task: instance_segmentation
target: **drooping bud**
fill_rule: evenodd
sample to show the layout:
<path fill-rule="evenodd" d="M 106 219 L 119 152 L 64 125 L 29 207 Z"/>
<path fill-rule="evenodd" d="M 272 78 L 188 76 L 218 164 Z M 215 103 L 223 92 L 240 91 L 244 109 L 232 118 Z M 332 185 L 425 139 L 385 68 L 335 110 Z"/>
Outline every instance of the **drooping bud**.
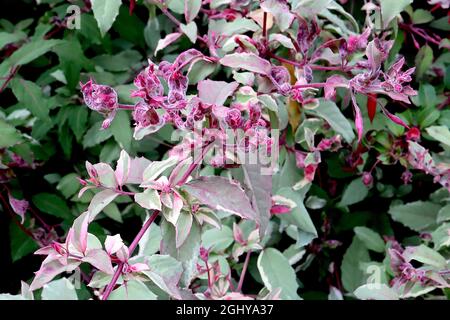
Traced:
<path fill-rule="evenodd" d="M 81 85 L 81 91 L 82 91 L 85 103 L 89 108 L 100 113 L 107 115 L 118 107 L 118 96 L 116 91 L 111 87 L 103 85 L 99 85 L 93 82 L 93 80 L 90 80 L 86 83 Z"/>

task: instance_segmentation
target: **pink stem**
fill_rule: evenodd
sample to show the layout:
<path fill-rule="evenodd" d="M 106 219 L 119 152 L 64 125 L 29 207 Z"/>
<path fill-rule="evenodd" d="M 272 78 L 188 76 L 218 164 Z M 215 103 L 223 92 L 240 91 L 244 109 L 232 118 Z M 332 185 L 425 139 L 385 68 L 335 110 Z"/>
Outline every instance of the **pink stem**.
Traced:
<path fill-rule="evenodd" d="M 249 250 L 246 255 L 246 256 L 240 278 L 237 289 L 237 292 L 241 292 L 246 273 L 250 259 L 250 256 L 252 252 L 253 251 Z"/>
<path fill-rule="evenodd" d="M 326 83 L 311 83 L 307 84 L 301 84 L 293 86 L 292 89 L 309 88 L 320 88 L 325 87 Z"/>
<path fill-rule="evenodd" d="M 186 181 L 192 173 L 198 166 L 201 162 L 210 146 L 213 143 L 208 143 L 207 145 L 203 147 L 202 153 L 199 159 L 194 159 L 187 170 L 177 184 L 179 186 L 185 183 Z"/>
<path fill-rule="evenodd" d="M 129 255 L 131 255 L 137 246 L 139 242 L 156 218 L 159 215 L 160 211 L 155 210 L 148 220 L 145 222 L 140 230 L 129 247 Z M 117 282 L 119 277 L 122 273 L 124 264 L 124 262 L 120 262 L 117 266 L 117 268 L 110 282 L 106 288 L 102 296 L 102 300 L 107 300 L 114 288 Z"/>
<path fill-rule="evenodd" d="M 136 108 L 134 107 L 136 106 L 132 105 L 119 104 L 118 108 L 120 109 L 129 110 L 133 110 Z"/>

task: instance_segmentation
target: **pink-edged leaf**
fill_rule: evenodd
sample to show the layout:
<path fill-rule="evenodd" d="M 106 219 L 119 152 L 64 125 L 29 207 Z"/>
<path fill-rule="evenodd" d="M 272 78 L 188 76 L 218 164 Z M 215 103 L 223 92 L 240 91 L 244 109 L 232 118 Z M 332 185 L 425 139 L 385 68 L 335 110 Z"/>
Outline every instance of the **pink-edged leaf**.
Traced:
<path fill-rule="evenodd" d="M 256 222 L 259 227 L 259 232 L 261 239 L 264 236 L 271 217 L 270 211 L 272 204 L 271 198 L 272 196 L 272 175 L 262 174 L 263 168 L 258 164 L 245 164 L 241 166 L 244 173 L 244 182 L 247 188 L 247 194 L 251 200 L 252 207 L 256 213 Z"/>
<path fill-rule="evenodd" d="M 406 128 L 406 129 L 410 129 L 410 128 L 402 119 L 395 115 L 389 112 L 386 108 L 382 107 L 382 110 L 385 115 L 392 121 L 397 124 Z"/>
<path fill-rule="evenodd" d="M 60 260 L 52 260 L 50 261 L 44 261 L 42 264 L 40 269 L 35 273 L 35 277 L 32 282 L 30 286 L 30 290 L 32 291 L 36 290 L 40 288 L 50 281 L 55 277 L 60 274 L 67 271 L 74 270 L 81 262 L 74 261 L 67 264 L 63 264 Z"/>
<path fill-rule="evenodd" d="M 222 300 L 255 300 L 255 299 L 249 296 L 246 296 L 239 292 L 230 292 L 221 297 Z"/>
<path fill-rule="evenodd" d="M 176 248 L 180 248 L 183 244 L 187 238 L 190 232 L 190 230 L 192 226 L 193 221 L 193 217 L 191 213 L 183 211 L 184 212 L 181 212 L 178 218 L 175 226 L 176 232 Z"/>
<path fill-rule="evenodd" d="M 161 117 L 161 121 L 158 123 L 154 125 L 150 125 L 145 127 L 139 125 L 135 127 L 133 135 L 134 140 L 141 140 L 146 136 L 150 134 L 154 133 L 161 129 L 165 124 L 164 118 Z"/>
<path fill-rule="evenodd" d="M 88 209 L 90 221 L 93 221 L 98 214 L 110 203 L 119 195 L 115 191 L 110 189 L 106 189 L 96 194 L 92 199 L 89 205 Z"/>
<path fill-rule="evenodd" d="M 237 183 L 231 182 L 226 178 L 214 176 L 209 176 L 207 177 L 202 177 L 185 184 L 183 187 L 189 194 L 196 198 L 202 203 L 214 209 L 228 212 L 239 216 L 245 219 L 254 220 L 258 219 L 257 214 L 253 208 L 249 199 L 241 187 Z"/>
<path fill-rule="evenodd" d="M 129 173 L 125 182 L 125 184 L 141 184 L 143 181 L 143 174 L 144 170 L 148 167 L 151 162 L 151 161 L 143 157 L 138 157 L 140 158 L 135 158 L 131 159 L 130 166 L 130 168 L 132 168 Z"/>
<path fill-rule="evenodd" d="M 86 262 L 90 264 L 99 270 L 105 273 L 109 274 L 113 274 L 114 272 L 111 262 L 110 258 L 106 252 L 104 250 L 100 249 L 95 249 L 91 250 L 88 250 L 85 256 L 81 261 Z"/>
<path fill-rule="evenodd" d="M 147 276 L 161 289 L 169 294 L 176 299 L 181 300 L 182 298 L 181 292 L 178 285 L 180 281 L 181 277 L 183 273 L 183 267 L 181 263 L 172 257 L 168 255 L 162 255 L 157 254 L 150 256 L 147 263 L 150 269 L 142 272 Z"/>
<path fill-rule="evenodd" d="M 167 34 L 165 38 L 159 40 L 154 54 L 156 55 L 158 52 L 159 51 L 165 48 L 174 42 L 178 39 L 183 35 L 183 33 L 177 32 L 175 33 Z"/>
<path fill-rule="evenodd" d="M 204 80 L 199 82 L 197 87 L 199 93 L 199 97 L 203 102 L 218 105 L 223 105 L 228 97 L 236 90 L 239 85 L 237 82 L 233 82 L 229 83 L 222 81 Z"/>
<path fill-rule="evenodd" d="M 244 239 L 244 235 L 242 230 L 237 223 L 233 223 L 233 234 L 234 240 L 244 246 L 246 245 L 246 240 Z"/>
<path fill-rule="evenodd" d="M 353 93 L 352 95 L 352 99 L 354 112 L 355 120 L 355 125 L 357 132 L 358 138 L 358 142 L 360 142 L 362 138 L 364 129 L 363 120 L 360 108 L 359 107 L 356 102 L 356 99 Z"/>
<path fill-rule="evenodd" d="M 93 167 L 98 175 L 97 178 L 102 185 L 103 186 L 110 188 L 115 188 L 117 187 L 117 183 L 114 171 L 109 164 L 103 163 L 100 163 L 93 165 Z"/>
<path fill-rule="evenodd" d="M 202 4 L 202 0 L 184 0 L 185 5 L 184 8 L 184 13 L 186 22 L 188 23 L 195 19 L 197 16 L 201 8 Z"/>
<path fill-rule="evenodd" d="M 240 68 L 249 71 L 265 75 L 269 75 L 271 71 L 272 66 L 270 62 L 264 59 L 253 53 L 234 53 L 224 56 L 221 60 L 220 58 L 220 63 L 225 66 L 233 68 Z"/>
<path fill-rule="evenodd" d="M 150 188 L 143 191 L 145 192 L 135 194 L 134 199 L 135 197 L 135 202 L 145 209 L 154 210 L 161 210 L 161 201 L 158 192 L 155 190 Z"/>
<path fill-rule="evenodd" d="M 118 234 L 114 236 L 107 236 L 105 242 L 105 248 L 106 252 L 110 255 L 114 254 L 121 249 L 124 245 L 123 241 L 120 235 Z"/>
<path fill-rule="evenodd" d="M 331 77 L 327 78 L 324 89 L 325 99 L 330 100 L 330 99 L 334 99 L 336 94 L 336 87 L 344 87 L 344 88 L 348 87 L 348 80 L 343 77 L 339 75 L 332 75 Z"/>
<path fill-rule="evenodd" d="M 15 213 L 21 217 L 21 222 L 23 225 L 25 218 L 25 214 L 29 207 L 29 202 L 25 200 L 21 200 L 14 198 L 9 192 L 8 195 L 10 205 L 14 212 Z"/>
<path fill-rule="evenodd" d="M 71 241 L 74 247 L 82 253 L 85 253 L 87 248 L 88 235 L 89 213 L 85 212 L 75 219 L 73 225 L 72 230 L 73 228 L 73 237 Z"/>
<path fill-rule="evenodd" d="M 95 186 L 89 185 L 91 186 L 86 186 L 80 189 L 79 193 L 78 194 L 78 198 L 81 198 L 83 195 L 87 190 L 96 188 Z"/>
<path fill-rule="evenodd" d="M 264 11 L 269 13 L 273 15 L 277 24 L 281 31 L 284 31 L 288 29 L 296 17 L 292 14 L 288 5 L 286 1 L 274 0 L 265 0 L 261 2 L 261 7 Z"/>
<path fill-rule="evenodd" d="M 120 156 L 117 162 L 115 173 L 116 180 L 119 186 L 123 186 L 126 182 L 127 181 L 131 166 L 131 159 L 127 152 L 123 149 L 120 154 Z"/>

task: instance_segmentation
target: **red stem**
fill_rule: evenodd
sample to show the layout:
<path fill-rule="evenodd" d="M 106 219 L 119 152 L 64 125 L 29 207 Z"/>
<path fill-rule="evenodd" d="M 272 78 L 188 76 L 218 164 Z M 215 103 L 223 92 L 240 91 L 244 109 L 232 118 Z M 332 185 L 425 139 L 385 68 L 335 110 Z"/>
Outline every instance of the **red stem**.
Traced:
<path fill-rule="evenodd" d="M 0 94 L 6 88 L 8 84 L 14 77 L 18 71 L 20 67 L 21 66 L 15 66 L 17 67 L 12 67 L 9 74 L 8 75 L 0 89 Z"/>
<path fill-rule="evenodd" d="M 140 230 L 129 247 L 129 255 L 131 255 L 137 246 L 139 242 L 156 218 L 159 215 L 160 211 L 155 210 L 148 220 L 145 222 Z M 106 288 L 102 296 L 102 300 L 107 300 L 114 288 L 117 282 L 119 277 L 122 273 L 124 264 L 124 262 L 120 262 L 117 266 L 117 268 L 110 282 Z"/>

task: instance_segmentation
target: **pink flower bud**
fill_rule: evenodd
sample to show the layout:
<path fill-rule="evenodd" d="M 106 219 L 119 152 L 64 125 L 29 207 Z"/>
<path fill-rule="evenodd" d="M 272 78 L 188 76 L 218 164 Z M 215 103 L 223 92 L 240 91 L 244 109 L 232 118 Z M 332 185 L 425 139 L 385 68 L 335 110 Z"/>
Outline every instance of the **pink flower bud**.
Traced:
<path fill-rule="evenodd" d="M 208 262 L 209 254 L 209 250 L 205 249 L 207 248 L 201 247 L 200 248 L 200 259 L 206 262 L 207 260 Z"/>
<path fill-rule="evenodd" d="M 420 130 L 416 127 L 412 127 L 406 134 L 406 139 L 409 140 L 415 141 L 419 140 L 421 135 Z"/>
<path fill-rule="evenodd" d="M 371 173 L 369 172 L 363 172 L 362 178 L 362 182 L 363 182 L 365 186 L 370 186 L 373 182 L 373 177 Z"/>
<path fill-rule="evenodd" d="M 87 106 L 91 109 L 100 113 L 104 114 L 108 114 L 114 110 L 118 107 L 118 99 L 117 92 L 111 87 L 103 85 L 99 85 L 93 82 L 93 80 L 89 80 L 86 84 L 81 84 L 81 90 L 83 94 L 84 100 Z"/>
<path fill-rule="evenodd" d="M 412 182 L 412 173 L 408 170 L 406 170 L 402 173 L 401 178 L 401 179 L 405 185 L 406 185 Z"/>
<path fill-rule="evenodd" d="M 233 108 L 229 110 L 225 118 L 225 120 L 228 126 L 233 129 L 237 129 L 241 127 L 243 122 L 242 118 L 241 113 L 240 111 L 234 108 Z"/>
<path fill-rule="evenodd" d="M 255 123 L 260 119 L 261 115 L 261 106 L 260 108 L 259 104 L 255 104 L 251 103 L 249 106 L 249 117 L 251 122 L 254 123 Z"/>

